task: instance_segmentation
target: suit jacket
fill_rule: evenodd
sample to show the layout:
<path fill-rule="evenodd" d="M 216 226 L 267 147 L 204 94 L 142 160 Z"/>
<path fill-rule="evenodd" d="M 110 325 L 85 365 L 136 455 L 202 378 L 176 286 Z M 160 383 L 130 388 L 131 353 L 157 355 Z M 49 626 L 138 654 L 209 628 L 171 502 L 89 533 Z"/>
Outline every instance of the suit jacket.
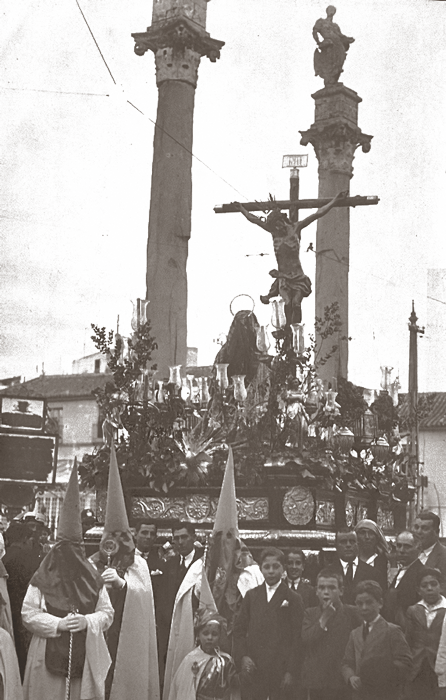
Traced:
<path fill-rule="evenodd" d="M 424 566 L 417 558 L 409 567 L 401 579 L 398 586 L 395 588 L 396 577 L 393 579 L 385 596 L 382 614 L 387 621 L 397 624 L 404 630 L 406 626 L 406 612 L 409 606 L 415 605 L 419 601 L 420 597 L 418 590 L 418 577 Z"/>
<path fill-rule="evenodd" d="M 306 688 L 315 689 L 335 689 L 342 688 L 344 684 L 341 672 L 341 665 L 346 647 L 351 631 L 360 625 L 362 621 L 355 607 L 347 605 L 341 605 L 333 616 L 328 622 L 325 630 L 321 628 L 319 621 L 323 609 L 319 606 L 305 609 L 302 630 L 302 640 L 304 649 L 303 684 Z"/>
<path fill-rule="evenodd" d="M 360 560 L 359 560 L 356 569 L 352 584 L 348 585 L 344 584 L 344 592 L 342 598 L 343 604 L 354 605 L 355 603 L 355 592 L 356 586 L 359 582 L 367 580 L 373 580 L 379 583 L 379 574 L 375 568 Z M 338 560 L 334 566 L 343 573 L 343 568 L 340 560 Z"/>
<path fill-rule="evenodd" d="M 413 660 L 413 667 L 411 676 L 411 680 L 415 678 L 419 673 L 424 660 L 426 659 L 432 669 L 435 670 L 435 665 L 438 648 L 441 635 L 443 622 L 446 612 L 445 608 L 439 609 L 429 628 L 427 626 L 425 608 L 419 604 L 415 604 L 407 609 L 406 618 L 407 616 L 406 638 L 411 649 Z"/>
<path fill-rule="evenodd" d="M 309 607 L 314 607 L 318 605 L 318 600 L 314 588 L 308 580 L 301 577 L 298 584 L 297 589 L 291 588 L 291 590 L 294 590 L 300 595 L 305 609 Z M 290 588 L 288 579 L 285 582 Z"/>
<path fill-rule="evenodd" d="M 161 590 L 159 598 L 159 613 L 158 617 L 159 623 L 169 629 L 171 621 L 174 605 L 176 595 L 186 572 L 182 576 L 180 573 L 180 564 L 181 558 L 178 554 L 168 559 L 164 564 L 162 579 Z M 203 549 L 194 548 L 194 555 L 191 564 L 203 556 Z"/>
<path fill-rule="evenodd" d="M 402 685 L 411 673 L 412 665 L 410 649 L 401 630 L 398 626 L 389 623 L 380 616 L 373 626 L 365 640 L 363 638 L 363 625 L 351 631 L 342 664 L 342 673 L 347 683 L 352 675 L 361 677 L 362 689 L 352 697 L 364 700 L 394 700 L 398 695 L 397 686 Z"/>
<path fill-rule="evenodd" d="M 236 619 L 233 632 L 234 650 L 234 658 L 239 670 L 243 656 L 248 656 L 255 662 L 257 677 L 266 678 L 270 683 L 273 678 L 278 685 L 286 672 L 291 673 L 295 678 L 299 678 L 302 658 L 301 633 L 303 614 L 302 598 L 282 581 L 269 602 L 267 601 L 266 584 L 264 583 L 248 591 Z"/>
<path fill-rule="evenodd" d="M 375 559 L 371 566 L 375 569 L 376 577 L 377 575 L 376 581 L 380 584 L 384 592 L 384 594 L 388 587 L 388 562 L 387 558 L 384 554 L 380 553 Z"/>
<path fill-rule="evenodd" d="M 441 591 L 443 595 L 446 595 L 446 547 L 439 542 L 437 542 L 434 547 L 425 564 L 425 566 L 431 568 L 435 568 L 441 571 L 443 578 L 443 583 L 441 587 Z"/>

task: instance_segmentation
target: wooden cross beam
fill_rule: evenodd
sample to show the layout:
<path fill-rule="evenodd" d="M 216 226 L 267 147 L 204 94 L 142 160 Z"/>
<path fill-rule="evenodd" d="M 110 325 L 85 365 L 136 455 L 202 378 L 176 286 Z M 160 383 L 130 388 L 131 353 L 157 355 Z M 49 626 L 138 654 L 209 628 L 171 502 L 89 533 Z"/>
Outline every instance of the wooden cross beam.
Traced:
<path fill-rule="evenodd" d="M 290 209 L 290 207 L 297 209 L 317 209 L 329 203 L 332 199 L 311 199 L 283 200 L 260 202 L 254 202 L 242 203 L 244 208 L 248 211 L 270 211 L 274 206 L 280 209 Z M 337 207 L 350 207 L 376 205 L 380 201 L 378 196 L 357 196 L 346 198 L 338 201 L 335 205 Z M 214 207 L 214 212 L 218 214 L 221 213 L 231 213 L 240 212 L 235 204 L 230 203 Z"/>

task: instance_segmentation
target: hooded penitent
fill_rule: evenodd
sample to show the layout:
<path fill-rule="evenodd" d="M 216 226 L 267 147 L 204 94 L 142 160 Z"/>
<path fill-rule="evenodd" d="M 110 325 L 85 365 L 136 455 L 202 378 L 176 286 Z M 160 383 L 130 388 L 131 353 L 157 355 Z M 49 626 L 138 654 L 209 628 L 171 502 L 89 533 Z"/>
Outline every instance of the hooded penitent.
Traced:
<path fill-rule="evenodd" d="M 133 562 L 135 547 L 129 524 L 114 445 L 112 441 L 111 447 L 106 512 L 104 528 L 99 550 L 91 559 L 101 574 L 107 566 L 111 565 L 122 575 Z"/>
<path fill-rule="evenodd" d="M 68 485 L 60 517 L 56 544 L 46 556 L 33 576 L 30 583 L 41 591 L 44 596 L 48 613 L 63 618 L 70 612 L 76 611 L 84 615 L 95 612 L 99 594 L 103 584 L 102 578 L 86 558 L 82 541 L 82 531 L 80 517 L 80 505 L 77 466 L 75 461 Z M 46 667 L 54 673 L 65 675 L 68 665 L 69 633 L 64 631 L 59 637 L 47 639 Z M 73 657 L 73 676 L 81 675 L 85 656 L 85 633 L 74 634 Z"/>
<path fill-rule="evenodd" d="M 31 584 L 39 588 L 44 595 L 46 602 L 55 608 L 69 612 L 74 605 L 82 613 L 81 607 L 95 608 L 98 594 L 104 582 L 85 557 L 84 547 L 82 543 L 82 532 L 80 516 L 80 505 L 77 466 L 75 462 L 71 474 L 61 512 L 56 543 L 44 559 L 31 580 Z"/>
<path fill-rule="evenodd" d="M 377 552 L 381 554 L 388 554 L 389 550 L 388 545 L 384 536 L 381 530 L 377 524 L 372 520 L 368 519 L 364 519 L 357 523 L 355 530 L 357 532 L 361 529 L 368 529 L 373 532 L 376 536 L 377 540 Z"/>

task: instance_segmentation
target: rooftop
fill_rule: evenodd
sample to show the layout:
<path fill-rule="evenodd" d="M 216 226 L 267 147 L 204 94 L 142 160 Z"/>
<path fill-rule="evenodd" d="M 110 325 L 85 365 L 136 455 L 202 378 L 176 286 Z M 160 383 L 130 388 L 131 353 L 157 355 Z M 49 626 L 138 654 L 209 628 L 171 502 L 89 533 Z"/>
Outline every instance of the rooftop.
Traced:
<path fill-rule="evenodd" d="M 52 375 L 42 375 L 32 380 L 15 385 L 1 391 L 0 394 L 7 395 L 47 398 L 82 397 L 89 397 L 96 388 L 104 388 L 107 382 L 112 381 L 110 374 L 93 373 L 89 374 L 82 374 Z"/>
<path fill-rule="evenodd" d="M 418 403 L 419 429 L 437 429 L 442 428 L 446 429 L 446 392 L 423 392 L 418 394 Z M 399 414 L 402 419 L 407 419 L 409 415 L 409 394 L 400 394 Z"/>

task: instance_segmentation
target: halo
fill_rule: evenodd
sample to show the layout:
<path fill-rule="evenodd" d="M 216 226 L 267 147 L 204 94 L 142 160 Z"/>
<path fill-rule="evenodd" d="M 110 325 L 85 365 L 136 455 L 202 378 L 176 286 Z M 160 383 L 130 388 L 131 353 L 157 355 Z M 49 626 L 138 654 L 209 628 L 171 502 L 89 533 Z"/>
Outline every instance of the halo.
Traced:
<path fill-rule="evenodd" d="M 230 303 L 230 311 L 233 317 L 235 314 L 232 309 L 233 304 L 236 299 L 242 297 L 246 297 L 250 299 L 252 303 L 252 306 L 251 313 L 253 313 L 255 308 L 255 304 L 254 300 L 250 295 L 246 294 L 239 294 L 234 297 Z M 243 310 L 249 310 L 247 309 L 239 309 L 240 311 Z"/>

